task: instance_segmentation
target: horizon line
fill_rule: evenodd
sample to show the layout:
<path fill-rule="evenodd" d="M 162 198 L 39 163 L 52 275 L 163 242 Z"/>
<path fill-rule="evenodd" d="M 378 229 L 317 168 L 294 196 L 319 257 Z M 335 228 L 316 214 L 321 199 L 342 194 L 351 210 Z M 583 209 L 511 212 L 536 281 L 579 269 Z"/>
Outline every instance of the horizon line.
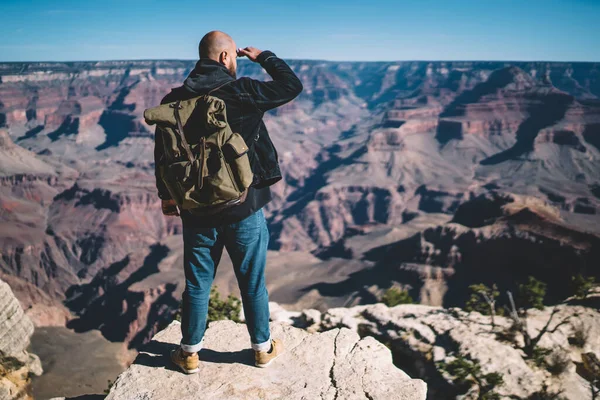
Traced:
<path fill-rule="evenodd" d="M 498 62 L 521 63 L 588 63 L 592 64 L 596 63 L 600 63 L 600 60 L 594 61 L 572 60 L 529 60 L 507 59 L 417 59 L 395 60 L 337 60 L 317 59 L 295 58 L 288 58 L 278 57 L 284 60 L 295 61 L 325 62 L 330 63 L 393 63 L 416 62 Z M 169 58 L 135 58 L 131 59 L 99 59 L 77 60 L 58 60 L 16 61 L 0 61 L 0 64 L 37 63 L 82 63 L 105 62 L 158 61 L 169 61 L 192 62 L 197 62 L 199 59 Z M 246 58 L 242 58 L 237 61 L 255 63 Z"/>

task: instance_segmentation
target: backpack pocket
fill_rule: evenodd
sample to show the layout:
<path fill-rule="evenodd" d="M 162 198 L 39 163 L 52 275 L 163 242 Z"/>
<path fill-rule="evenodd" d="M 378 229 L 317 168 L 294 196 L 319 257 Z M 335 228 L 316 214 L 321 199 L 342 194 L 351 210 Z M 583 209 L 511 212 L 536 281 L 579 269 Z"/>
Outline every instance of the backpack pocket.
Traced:
<path fill-rule="evenodd" d="M 185 209 L 198 206 L 202 202 L 190 196 L 201 187 L 202 181 L 199 177 L 201 172 L 200 167 L 201 160 L 195 160 L 192 162 L 188 161 L 176 162 L 166 165 L 164 169 L 164 178 L 163 180 L 169 189 L 176 203 Z"/>
<path fill-rule="evenodd" d="M 230 166 L 235 179 L 240 191 L 242 191 L 248 188 L 252 182 L 253 176 L 248 155 L 249 149 L 242 136 L 237 133 L 233 133 L 227 142 L 222 146 L 223 153 L 226 161 Z"/>

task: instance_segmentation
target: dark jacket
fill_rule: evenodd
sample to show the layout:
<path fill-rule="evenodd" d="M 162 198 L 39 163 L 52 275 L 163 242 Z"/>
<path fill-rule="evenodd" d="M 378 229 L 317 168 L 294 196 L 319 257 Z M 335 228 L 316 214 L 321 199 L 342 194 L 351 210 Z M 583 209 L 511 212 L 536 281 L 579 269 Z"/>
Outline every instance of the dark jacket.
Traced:
<path fill-rule="evenodd" d="M 270 138 L 262 117 L 265 112 L 293 100 L 303 89 L 302 83 L 287 64 L 270 51 L 265 50 L 257 57 L 257 61 L 267 72 L 272 77 L 272 81 L 259 81 L 245 76 L 236 80 L 222 63 L 209 59 L 200 59 L 185 81 L 183 85 L 174 89 L 162 99 L 161 104 L 193 98 L 217 88 L 209 94 L 225 101 L 227 118 L 232 130 L 242 135 L 249 147 L 249 156 L 252 170 L 254 174 L 254 180 L 249 190 L 247 199 L 243 204 L 223 211 L 216 215 L 208 217 L 196 217 L 183 210 L 182 217 L 184 224 L 188 222 L 199 227 L 212 227 L 237 222 L 253 213 L 268 203 L 271 198 L 269 186 L 282 179 L 276 150 Z M 162 138 L 158 134 L 155 138 L 155 165 L 158 166 L 163 155 Z M 156 167 L 156 182 L 159 198 L 169 199 L 170 195 L 159 176 Z"/>

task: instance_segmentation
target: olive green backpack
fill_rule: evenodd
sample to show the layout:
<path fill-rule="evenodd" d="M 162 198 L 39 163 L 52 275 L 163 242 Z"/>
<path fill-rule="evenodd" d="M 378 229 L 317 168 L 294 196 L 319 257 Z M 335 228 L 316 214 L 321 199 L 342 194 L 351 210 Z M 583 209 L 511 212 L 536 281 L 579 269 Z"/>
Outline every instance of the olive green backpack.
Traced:
<path fill-rule="evenodd" d="M 186 100 L 169 103 L 145 110 L 144 117 L 148 125 L 157 124 L 156 135 L 162 135 L 164 150 L 164 158 L 158 167 L 159 175 L 178 206 L 196 215 L 210 215 L 229 207 L 241 204 L 245 201 L 248 189 L 253 180 L 248 154 L 248 147 L 240 134 L 232 131 L 227 121 L 225 102 L 218 98 L 207 94 Z"/>

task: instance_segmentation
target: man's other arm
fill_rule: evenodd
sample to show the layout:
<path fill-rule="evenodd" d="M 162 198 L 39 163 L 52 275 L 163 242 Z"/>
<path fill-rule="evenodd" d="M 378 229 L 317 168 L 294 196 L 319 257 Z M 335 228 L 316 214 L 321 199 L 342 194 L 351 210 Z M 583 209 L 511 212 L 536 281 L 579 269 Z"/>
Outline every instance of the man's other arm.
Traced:
<path fill-rule="evenodd" d="M 259 53 L 253 61 L 259 63 L 273 79 L 272 81 L 262 81 L 249 78 L 241 78 L 245 90 L 251 94 L 258 108 L 264 112 L 282 105 L 292 100 L 302 92 L 303 86 L 300 80 L 284 60 L 278 58 L 272 51 L 266 50 Z"/>

